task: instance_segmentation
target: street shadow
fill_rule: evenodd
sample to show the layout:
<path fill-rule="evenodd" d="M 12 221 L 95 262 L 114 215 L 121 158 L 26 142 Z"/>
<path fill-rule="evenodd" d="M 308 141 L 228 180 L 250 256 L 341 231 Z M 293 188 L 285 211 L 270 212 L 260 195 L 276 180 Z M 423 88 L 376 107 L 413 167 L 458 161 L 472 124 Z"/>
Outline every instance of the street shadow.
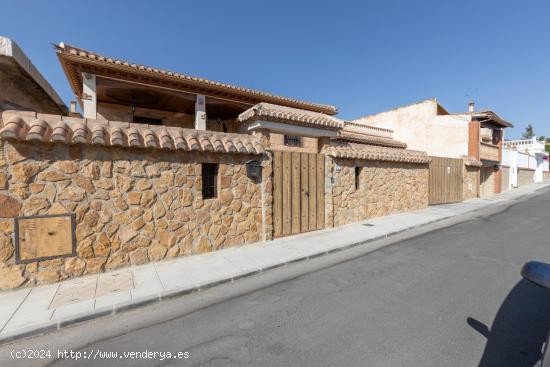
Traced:
<path fill-rule="evenodd" d="M 550 291 L 523 279 L 518 282 L 507 296 L 500 307 L 490 329 L 485 324 L 471 317 L 467 318 L 467 323 L 474 329 L 487 338 L 483 354 L 479 363 L 479 367 L 504 367 L 508 366 L 519 367 L 532 367 L 541 359 L 541 350 L 550 328 Z"/>

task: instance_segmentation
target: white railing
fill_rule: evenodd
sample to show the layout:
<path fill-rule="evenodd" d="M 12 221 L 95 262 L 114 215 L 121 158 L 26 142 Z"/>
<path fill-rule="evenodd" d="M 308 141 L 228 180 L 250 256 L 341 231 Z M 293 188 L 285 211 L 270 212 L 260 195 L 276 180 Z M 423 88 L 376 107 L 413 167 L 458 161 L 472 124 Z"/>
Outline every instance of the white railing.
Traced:
<path fill-rule="evenodd" d="M 534 137 L 531 139 L 513 140 L 504 142 L 504 147 L 511 150 L 526 151 L 532 152 L 535 151 L 541 151 L 541 152 L 545 150 L 545 143 L 537 140 L 538 138 Z"/>
<path fill-rule="evenodd" d="M 346 121 L 344 129 L 350 132 L 355 132 L 359 133 L 387 138 L 392 138 L 393 130 L 361 124 L 354 122 L 350 122 Z"/>

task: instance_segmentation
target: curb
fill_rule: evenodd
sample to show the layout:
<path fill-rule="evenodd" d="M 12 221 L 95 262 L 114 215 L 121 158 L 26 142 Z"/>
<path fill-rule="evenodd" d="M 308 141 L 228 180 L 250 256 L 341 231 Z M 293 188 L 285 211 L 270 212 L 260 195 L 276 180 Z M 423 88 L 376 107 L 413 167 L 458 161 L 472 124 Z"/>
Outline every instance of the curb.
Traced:
<path fill-rule="evenodd" d="M 310 260 L 334 253 L 347 250 L 355 247 L 391 237 L 409 231 L 473 212 L 481 208 L 472 208 L 472 209 L 453 215 L 449 215 L 374 237 L 356 242 L 340 247 L 306 256 L 301 257 L 283 262 L 260 269 L 194 286 L 187 288 L 179 288 L 168 290 L 149 296 L 141 297 L 133 300 L 116 303 L 111 306 L 104 307 L 55 321 L 51 321 L 35 326 L 31 326 L 0 336 L 0 345 L 8 343 L 16 340 L 47 333 L 95 319 L 106 316 L 114 315 L 142 307 L 161 303 L 176 298 L 211 288 L 220 285 L 234 282 L 238 280 L 265 273 L 272 270 L 286 266 Z M 518 197 L 491 203 L 482 208 L 490 207 L 512 201 L 516 201 L 548 187 L 550 185 L 545 185 L 531 192 L 519 195 Z"/>

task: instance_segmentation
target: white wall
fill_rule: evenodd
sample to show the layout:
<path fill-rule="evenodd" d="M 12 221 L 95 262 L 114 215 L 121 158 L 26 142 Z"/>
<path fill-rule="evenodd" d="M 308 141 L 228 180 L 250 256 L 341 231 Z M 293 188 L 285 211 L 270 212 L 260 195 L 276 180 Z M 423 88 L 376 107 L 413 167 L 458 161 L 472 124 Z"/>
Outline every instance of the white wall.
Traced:
<path fill-rule="evenodd" d="M 418 103 L 364 117 L 353 122 L 364 123 L 374 126 L 392 129 L 394 139 L 407 143 L 407 149 L 426 151 L 430 155 L 443 157 L 458 158 L 468 154 L 468 124 L 470 117 L 466 115 L 437 115 L 437 102 L 433 100 L 428 100 Z"/>
<path fill-rule="evenodd" d="M 537 161 L 535 155 L 524 152 L 517 151 L 517 168 L 536 169 L 537 167 Z M 502 165 L 507 166 L 512 166 L 513 162 L 512 155 L 514 151 L 503 147 L 502 161 Z M 543 169 L 548 172 L 548 161 L 543 161 Z"/>
<path fill-rule="evenodd" d="M 439 115 L 427 126 L 428 133 L 427 146 L 426 150 L 429 155 L 436 156 L 454 158 L 460 158 L 468 154 L 469 124 L 469 117 L 465 117 L 454 115 Z"/>

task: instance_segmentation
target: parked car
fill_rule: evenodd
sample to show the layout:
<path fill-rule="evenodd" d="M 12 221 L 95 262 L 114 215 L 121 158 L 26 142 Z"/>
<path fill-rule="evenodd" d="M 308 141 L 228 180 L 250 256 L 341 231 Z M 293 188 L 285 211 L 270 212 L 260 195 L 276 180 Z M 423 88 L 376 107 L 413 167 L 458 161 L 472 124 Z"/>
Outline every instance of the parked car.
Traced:
<path fill-rule="evenodd" d="M 523 278 L 536 284 L 547 289 L 550 289 L 550 264 L 545 263 L 536 261 L 530 261 L 525 264 L 522 269 L 521 274 Z M 550 367 L 550 349 L 548 348 L 550 337 L 550 333 L 549 333 L 544 344 L 543 344 L 541 353 L 542 357 L 537 367 Z"/>

